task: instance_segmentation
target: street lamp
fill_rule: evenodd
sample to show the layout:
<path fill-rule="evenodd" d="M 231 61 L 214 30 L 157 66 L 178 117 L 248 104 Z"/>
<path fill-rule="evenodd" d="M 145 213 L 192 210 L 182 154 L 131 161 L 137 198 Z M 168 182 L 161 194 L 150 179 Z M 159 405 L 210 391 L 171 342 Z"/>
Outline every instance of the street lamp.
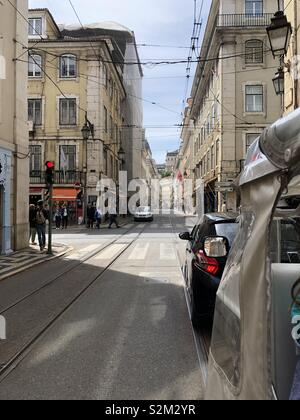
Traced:
<path fill-rule="evenodd" d="M 285 77 L 284 72 L 282 68 L 279 68 L 277 73 L 276 74 L 274 79 L 273 80 L 274 87 L 275 89 L 276 95 L 282 95 L 284 94 L 285 82 Z"/>
<path fill-rule="evenodd" d="M 83 140 L 85 141 L 86 149 L 85 157 L 86 161 L 85 168 L 86 173 L 85 180 L 84 205 L 84 221 L 86 221 L 87 201 L 87 186 L 88 166 L 88 141 L 91 134 L 93 141 L 94 139 L 94 125 L 88 120 L 87 113 L 85 115 L 85 123 L 81 131 Z"/>
<path fill-rule="evenodd" d="M 126 154 L 121 144 L 118 152 L 119 161 L 120 160 L 123 164 L 124 159 Z"/>
<path fill-rule="evenodd" d="M 267 29 L 269 39 L 272 52 L 274 58 L 283 56 L 287 54 L 288 49 L 292 32 L 292 27 L 290 22 L 288 22 L 287 18 L 283 11 L 279 10 L 275 14 L 274 18 L 271 19 L 271 25 Z"/>

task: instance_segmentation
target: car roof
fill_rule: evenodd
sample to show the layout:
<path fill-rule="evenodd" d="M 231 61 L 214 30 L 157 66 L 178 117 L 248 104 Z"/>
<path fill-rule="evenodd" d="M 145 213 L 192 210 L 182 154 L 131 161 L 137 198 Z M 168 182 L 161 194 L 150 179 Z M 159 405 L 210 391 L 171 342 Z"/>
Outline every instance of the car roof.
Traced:
<path fill-rule="evenodd" d="M 233 222 L 237 220 L 238 214 L 233 212 L 230 212 L 226 213 L 211 213 L 205 214 L 204 219 L 204 220 L 212 223 Z"/>

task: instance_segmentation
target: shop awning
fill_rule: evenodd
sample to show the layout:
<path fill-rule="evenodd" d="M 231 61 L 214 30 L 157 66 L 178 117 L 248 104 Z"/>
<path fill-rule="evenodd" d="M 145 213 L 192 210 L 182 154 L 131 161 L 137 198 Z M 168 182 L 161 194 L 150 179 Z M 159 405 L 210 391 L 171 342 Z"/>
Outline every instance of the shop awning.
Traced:
<path fill-rule="evenodd" d="M 75 188 L 54 188 L 53 191 L 53 200 L 60 201 L 75 201 L 78 193 Z"/>

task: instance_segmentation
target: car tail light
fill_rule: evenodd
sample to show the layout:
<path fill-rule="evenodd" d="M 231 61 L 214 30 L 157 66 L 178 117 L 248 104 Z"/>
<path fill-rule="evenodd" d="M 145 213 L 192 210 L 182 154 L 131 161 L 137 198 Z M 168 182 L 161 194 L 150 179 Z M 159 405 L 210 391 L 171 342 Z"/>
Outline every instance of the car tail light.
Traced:
<path fill-rule="evenodd" d="M 220 268 L 219 263 L 215 258 L 211 258 L 206 256 L 203 251 L 199 251 L 197 254 L 197 264 L 206 272 L 212 275 L 216 275 L 218 273 L 219 269 Z"/>

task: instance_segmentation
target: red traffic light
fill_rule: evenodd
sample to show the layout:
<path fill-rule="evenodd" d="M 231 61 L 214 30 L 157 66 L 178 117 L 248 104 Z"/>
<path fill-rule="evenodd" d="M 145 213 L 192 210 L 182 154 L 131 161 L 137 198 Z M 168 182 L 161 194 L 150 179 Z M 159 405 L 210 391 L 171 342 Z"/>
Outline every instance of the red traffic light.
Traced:
<path fill-rule="evenodd" d="M 54 166 L 53 162 L 47 161 L 45 164 L 48 169 L 54 169 Z"/>

